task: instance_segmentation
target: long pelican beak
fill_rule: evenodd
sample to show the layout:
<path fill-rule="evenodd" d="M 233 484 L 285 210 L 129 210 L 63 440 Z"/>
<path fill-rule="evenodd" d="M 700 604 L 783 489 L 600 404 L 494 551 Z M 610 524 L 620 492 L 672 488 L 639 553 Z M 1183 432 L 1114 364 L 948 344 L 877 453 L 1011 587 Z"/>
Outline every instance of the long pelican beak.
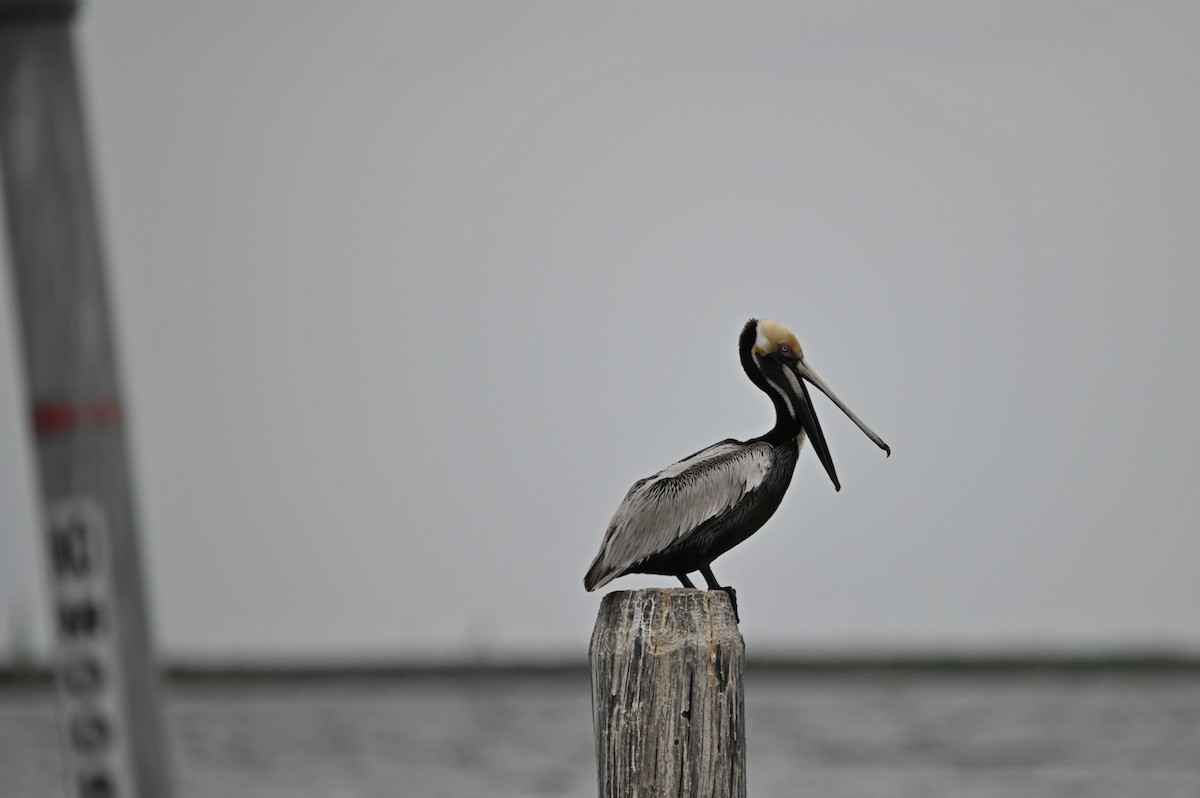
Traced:
<path fill-rule="evenodd" d="M 827 444 L 819 423 L 805 382 L 810 382 L 822 392 L 866 434 L 872 441 L 890 456 L 890 447 L 855 415 L 811 368 L 801 357 L 789 364 L 799 378 L 797 382 L 803 399 L 800 403 L 800 421 L 812 443 L 813 447 L 836 489 L 840 491 L 840 486 Z"/>

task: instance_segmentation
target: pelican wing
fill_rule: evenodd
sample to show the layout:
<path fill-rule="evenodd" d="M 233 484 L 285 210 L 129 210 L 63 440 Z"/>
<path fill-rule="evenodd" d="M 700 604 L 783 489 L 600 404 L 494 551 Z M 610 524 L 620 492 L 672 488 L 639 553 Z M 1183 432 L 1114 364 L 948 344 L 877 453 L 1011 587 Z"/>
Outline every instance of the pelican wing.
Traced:
<path fill-rule="evenodd" d="M 585 588 L 592 591 L 621 575 L 634 564 L 664 550 L 693 531 L 703 523 L 733 506 L 762 483 L 769 469 L 771 448 L 768 444 L 746 444 L 730 439 L 706 448 L 633 485 L 611 520 L 600 550 L 585 579 Z"/>

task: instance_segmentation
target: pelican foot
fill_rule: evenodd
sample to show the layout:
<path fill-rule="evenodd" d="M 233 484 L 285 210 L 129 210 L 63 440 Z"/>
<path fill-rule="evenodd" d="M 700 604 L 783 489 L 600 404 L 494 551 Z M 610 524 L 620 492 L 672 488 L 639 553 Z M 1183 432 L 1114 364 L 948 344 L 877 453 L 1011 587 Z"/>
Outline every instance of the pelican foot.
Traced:
<path fill-rule="evenodd" d="M 724 592 L 729 596 L 735 618 L 735 622 L 740 623 L 740 617 L 738 611 L 738 607 L 736 591 L 732 586 L 723 586 L 718 589 Z"/>

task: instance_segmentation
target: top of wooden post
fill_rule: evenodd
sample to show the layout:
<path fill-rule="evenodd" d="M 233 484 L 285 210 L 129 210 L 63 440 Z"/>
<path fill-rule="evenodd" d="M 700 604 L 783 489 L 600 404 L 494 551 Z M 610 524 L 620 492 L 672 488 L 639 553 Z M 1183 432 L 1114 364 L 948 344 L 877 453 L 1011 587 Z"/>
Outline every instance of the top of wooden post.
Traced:
<path fill-rule="evenodd" d="M 615 631 L 628 638 L 641 638 L 652 645 L 656 652 L 702 643 L 712 645 L 735 641 L 740 645 L 742 640 L 728 595 L 722 591 L 705 591 L 687 588 L 651 588 L 631 591 L 614 591 L 603 597 L 592 641 L 593 649 L 605 631 Z"/>

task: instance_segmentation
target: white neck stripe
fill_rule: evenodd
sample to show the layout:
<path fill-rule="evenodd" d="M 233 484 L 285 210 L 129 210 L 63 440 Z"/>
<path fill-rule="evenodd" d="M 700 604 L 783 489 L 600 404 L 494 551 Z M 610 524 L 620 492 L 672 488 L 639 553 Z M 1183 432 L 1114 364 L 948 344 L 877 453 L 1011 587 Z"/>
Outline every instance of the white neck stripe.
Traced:
<path fill-rule="evenodd" d="M 789 414 L 794 421 L 797 418 L 795 409 L 789 396 L 781 387 L 768 377 L 763 369 L 761 360 L 756 353 L 751 353 L 756 366 L 768 384 L 783 400 Z"/>
<path fill-rule="evenodd" d="M 789 414 L 794 421 L 796 418 L 796 413 L 791 400 L 786 391 L 781 388 L 774 381 L 767 377 L 767 382 L 781 397 L 783 399 Z"/>

